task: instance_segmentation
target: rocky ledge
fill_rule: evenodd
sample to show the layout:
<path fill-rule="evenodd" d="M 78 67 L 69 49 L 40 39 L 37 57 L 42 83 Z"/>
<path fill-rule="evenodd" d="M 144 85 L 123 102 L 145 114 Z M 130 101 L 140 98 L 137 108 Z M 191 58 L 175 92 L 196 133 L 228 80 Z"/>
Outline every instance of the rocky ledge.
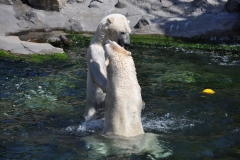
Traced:
<path fill-rule="evenodd" d="M 64 51 L 60 48 L 56 48 L 48 44 L 41 44 L 28 42 L 24 42 L 13 36 L 8 36 L 9 34 L 26 30 L 49 29 L 65 29 L 72 30 L 77 32 L 82 31 L 89 31 L 94 32 L 96 29 L 100 20 L 105 16 L 112 13 L 120 13 L 126 16 L 130 21 L 130 25 L 134 34 L 157 34 L 181 37 L 205 36 L 217 38 L 229 38 L 234 37 L 239 39 L 240 31 L 240 20 L 239 16 L 240 10 L 240 0 L 127 0 L 43 0 L 0 0 L 0 48 L 9 52 L 19 54 L 29 54 L 38 53 L 42 54 L 58 52 L 61 53 Z"/>

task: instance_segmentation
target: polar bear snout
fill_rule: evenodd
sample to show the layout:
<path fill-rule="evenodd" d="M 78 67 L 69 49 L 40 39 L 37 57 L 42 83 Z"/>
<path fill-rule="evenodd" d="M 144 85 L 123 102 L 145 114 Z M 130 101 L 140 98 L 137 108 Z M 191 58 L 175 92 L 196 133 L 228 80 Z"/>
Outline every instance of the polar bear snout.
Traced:
<path fill-rule="evenodd" d="M 120 32 L 119 35 L 118 40 L 118 44 L 123 47 L 126 47 L 130 45 L 130 37 L 128 33 Z"/>

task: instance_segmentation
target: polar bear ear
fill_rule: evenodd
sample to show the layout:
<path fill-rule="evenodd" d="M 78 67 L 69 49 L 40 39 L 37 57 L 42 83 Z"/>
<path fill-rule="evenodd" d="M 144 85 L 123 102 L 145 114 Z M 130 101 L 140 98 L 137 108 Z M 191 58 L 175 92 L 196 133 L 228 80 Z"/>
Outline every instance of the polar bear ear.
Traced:
<path fill-rule="evenodd" d="M 128 56 L 131 56 L 131 52 L 127 51 Z"/>
<path fill-rule="evenodd" d="M 110 24 L 114 22 L 114 18 L 108 18 L 107 20 L 108 24 Z"/>

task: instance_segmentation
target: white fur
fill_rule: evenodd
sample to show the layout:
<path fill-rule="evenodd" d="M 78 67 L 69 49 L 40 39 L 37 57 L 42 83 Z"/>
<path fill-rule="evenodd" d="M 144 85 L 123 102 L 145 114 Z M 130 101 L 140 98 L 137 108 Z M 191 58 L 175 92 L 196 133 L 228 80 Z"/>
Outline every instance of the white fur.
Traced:
<path fill-rule="evenodd" d="M 118 41 L 119 34 L 120 32 L 131 33 L 131 28 L 130 30 L 129 22 L 126 17 L 120 14 L 111 14 L 102 19 L 92 40 L 88 49 L 87 54 L 88 71 L 87 80 L 87 100 L 86 105 L 85 112 L 84 116 L 87 121 L 97 118 L 97 117 L 100 112 L 104 107 L 106 93 L 107 78 L 105 52 L 103 46 L 108 39 L 115 41 Z"/>
<path fill-rule="evenodd" d="M 121 47 L 115 42 L 113 41 L 105 45 L 106 54 L 109 58 L 109 64 L 107 67 L 107 80 L 108 80 L 106 92 L 105 107 L 105 111 L 104 134 L 111 135 L 118 135 L 128 137 L 135 136 L 140 134 L 144 134 L 144 133 L 141 121 L 142 100 L 141 93 L 141 89 L 138 83 L 134 62 L 128 51 Z"/>

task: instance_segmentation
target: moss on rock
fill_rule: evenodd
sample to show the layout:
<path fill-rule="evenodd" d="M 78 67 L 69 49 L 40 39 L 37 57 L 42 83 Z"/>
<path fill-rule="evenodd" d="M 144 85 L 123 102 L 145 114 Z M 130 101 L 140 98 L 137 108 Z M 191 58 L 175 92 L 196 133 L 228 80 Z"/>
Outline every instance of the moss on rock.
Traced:
<path fill-rule="evenodd" d="M 177 47 L 185 49 L 199 50 L 210 51 L 218 51 L 220 55 L 221 54 L 238 54 L 240 47 L 239 45 L 231 45 L 213 44 L 209 44 L 205 43 L 203 39 L 199 38 L 194 38 L 174 37 L 157 35 L 131 35 L 131 45 L 133 46 L 146 47 Z"/>
<path fill-rule="evenodd" d="M 24 55 L 16 55 L 12 54 L 9 52 L 2 50 L 0 50 L 0 59 L 6 59 L 16 61 L 26 61 L 36 63 L 41 63 L 49 61 L 66 61 L 68 59 L 68 55 L 66 53 L 62 53 L 46 54 L 42 55 L 38 54 Z"/>

